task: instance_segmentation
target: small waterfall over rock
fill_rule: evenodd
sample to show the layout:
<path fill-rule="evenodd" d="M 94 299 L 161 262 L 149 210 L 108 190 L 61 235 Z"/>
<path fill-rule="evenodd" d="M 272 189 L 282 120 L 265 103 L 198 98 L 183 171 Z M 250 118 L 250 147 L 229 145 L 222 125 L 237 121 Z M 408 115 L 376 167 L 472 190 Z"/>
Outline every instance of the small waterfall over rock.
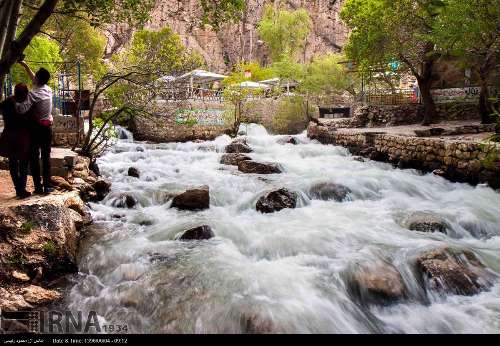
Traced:
<path fill-rule="evenodd" d="M 118 138 L 121 140 L 128 142 L 133 142 L 133 136 L 132 132 L 121 126 L 117 125 L 115 125 L 115 130 Z"/>
<path fill-rule="evenodd" d="M 282 174 L 244 174 L 235 166 L 219 163 L 231 138 L 222 136 L 213 141 L 157 144 L 134 142 L 128 131 L 120 128 L 119 150 L 111 150 L 97 161 L 103 175 L 113 183 L 110 195 L 100 203 L 91 205 L 95 223 L 81 246 L 80 271 L 64 301 L 65 308 L 75 311 L 96 311 L 103 322 L 128 325 L 129 332 L 146 333 L 276 333 L 433 333 L 500 332 L 500 194 L 487 187 L 452 183 L 434 175 L 424 175 L 416 171 L 395 169 L 391 165 L 367 160 L 360 163 L 342 147 L 321 145 L 302 134 L 294 136 L 293 146 L 284 136 L 271 136 L 260 125 L 250 124 L 239 128 L 253 152 L 244 154 L 252 160 L 279 164 Z M 209 207 L 194 211 L 171 208 L 173 198 L 186 190 L 203 186 L 209 189 Z M 263 195 L 284 188 L 296 199 L 295 207 L 268 213 L 257 212 L 256 204 Z M 210 231 L 205 240 L 183 241 L 181 235 L 196 228 Z M 449 270 L 446 282 L 440 281 L 442 270 Z M 134 167 L 140 174 L 128 175 L 129 167 Z"/>

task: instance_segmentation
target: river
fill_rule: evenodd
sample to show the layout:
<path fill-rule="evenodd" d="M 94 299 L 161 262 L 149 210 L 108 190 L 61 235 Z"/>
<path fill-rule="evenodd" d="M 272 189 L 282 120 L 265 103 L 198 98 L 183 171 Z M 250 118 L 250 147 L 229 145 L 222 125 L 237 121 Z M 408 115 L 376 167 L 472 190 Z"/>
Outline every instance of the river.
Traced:
<path fill-rule="evenodd" d="M 224 148 L 232 140 L 225 135 L 209 142 L 154 144 L 121 140 L 98 161 L 102 174 L 112 182 L 112 192 L 103 202 L 91 205 L 95 223 L 82 243 L 79 262 L 80 272 L 74 279 L 63 304 L 72 311 L 96 311 L 103 323 L 126 324 L 130 333 L 238 333 L 252 331 L 296 333 L 500 333 L 500 279 L 489 289 L 473 296 L 437 295 L 424 291 L 415 276 L 415 258 L 424 250 L 445 246 L 472 250 L 491 271 L 500 273 L 500 194 L 488 187 L 454 183 L 432 174 L 424 175 L 414 170 L 399 170 L 386 163 L 356 161 L 345 148 L 324 145 L 308 139 L 305 133 L 297 136 L 299 145 L 277 143 L 282 136 L 269 136 L 263 127 L 251 124 L 242 127 L 254 152 L 248 155 L 260 161 L 279 162 L 285 173 L 262 176 L 240 173 L 235 166 L 226 166 L 219 163 Z M 408 299 L 391 305 L 363 305 L 353 298 L 345 281 L 346 274 L 359 263 L 379 260 L 389 261 L 397 268 L 410 292 Z M 451 227 L 449 234 L 408 231 L 399 224 L 401 219 L 408 211 L 430 210 L 444 217 Z M 269 214 L 261 214 L 255 210 L 256 201 L 266 190 L 283 187 L 299 192 L 298 207 Z M 210 209 L 198 213 L 169 208 L 172 195 L 201 184 L 210 186 Z M 306 193 L 312 184 L 324 181 L 340 183 L 352 189 L 349 202 L 310 200 Z M 217 236 L 209 240 L 190 242 L 174 240 L 179 232 L 204 224 L 210 225 Z M 133 210 L 112 207 L 116 193 L 132 194 L 140 202 Z M 127 169 L 132 166 L 140 170 L 140 179 L 127 176 Z"/>

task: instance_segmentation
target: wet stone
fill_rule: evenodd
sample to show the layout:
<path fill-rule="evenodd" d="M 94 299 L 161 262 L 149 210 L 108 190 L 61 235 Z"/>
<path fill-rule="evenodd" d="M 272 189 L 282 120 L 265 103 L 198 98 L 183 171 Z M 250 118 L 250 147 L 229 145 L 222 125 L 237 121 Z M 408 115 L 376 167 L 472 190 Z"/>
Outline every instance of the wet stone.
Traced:
<path fill-rule="evenodd" d="M 383 262 L 377 262 L 375 263 L 359 265 L 350 276 L 349 282 L 350 292 L 362 303 L 385 305 L 397 302 L 403 299 L 407 296 L 407 289 L 402 277 L 398 270 L 391 264 Z"/>
<path fill-rule="evenodd" d="M 130 167 L 128 170 L 128 176 L 129 176 L 133 177 L 138 178 L 140 177 L 140 173 L 138 169 L 134 167 Z"/>
<path fill-rule="evenodd" d="M 249 153 L 253 151 L 247 144 L 245 139 L 243 138 L 241 139 L 237 139 L 225 147 L 225 152 L 228 153 Z"/>
<path fill-rule="evenodd" d="M 112 202 L 112 206 L 118 208 L 127 208 L 129 209 L 134 208 L 137 204 L 137 199 L 134 197 L 128 194 L 121 194 Z"/>
<path fill-rule="evenodd" d="M 422 212 L 418 211 L 420 212 L 415 212 L 407 216 L 403 221 L 403 227 L 413 231 L 428 232 L 437 232 L 446 233 L 448 228 L 447 222 L 440 216 L 430 212 Z"/>
<path fill-rule="evenodd" d="M 188 190 L 181 194 L 174 197 L 172 203 L 171 207 L 183 210 L 202 210 L 210 208 L 209 186 L 203 186 L 198 188 Z"/>
<path fill-rule="evenodd" d="M 206 240 L 214 237 L 215 235 L 210 226 L 206 225 L 205 225 L 190 229 L 184 232 L 184 233 L 177 239 L 186 241 L 189 240 Z"/>
<path fill-rule="evenodd" d="M 226 154 L 222 155 L 220 162 L 222 164 L 229 165 L 233 165 L 237 166 L 239 162 L 248 160 L 252 160 L 249 156 L 239 153 L 228 153 L 230 154 Z"/>
<path fill-rule="evenodd" d="M 416 264 L 424 283 L 425 288 L 429 290 L 447 294 L 453 294 L 470 296 L 481 292 L 492 286 L 493 282 L 497 279 L 497 275 L 487 269 L 481 261 L 477 258 L 475 254 L 467 250 L 460 250 L 448 248 L 439 248 L 422 253 L 417 259 Z"/>
<path fill-rule="evenodd" d="M 350 189 L 343 185 L 329 182 L 323 182 L 313 185 L 309 190 L 309 195 L 311 199 L 328 200 L 334 200 L 340 202 L 345 201 L 350 193 L 352 193 Z"/>
<path fill-rule="evenodd" d="M 262 213 L 271 213 L 279 211 L 286 208 L 296 208 L 297 202 L 297 194 L 286 189 L 283 188 L 278 190 L 270 192 L 259 198 L 256 204 L 256 210 Z"/>
<path fill-rule="evenodd" d="M 249 160 L 246 160 L 238 162 L 238 169 L 240 172 L 252 174 L 277 174 L 282 172 L 277 164 L 273 163 L 267 163 L 257 162 Z"/>

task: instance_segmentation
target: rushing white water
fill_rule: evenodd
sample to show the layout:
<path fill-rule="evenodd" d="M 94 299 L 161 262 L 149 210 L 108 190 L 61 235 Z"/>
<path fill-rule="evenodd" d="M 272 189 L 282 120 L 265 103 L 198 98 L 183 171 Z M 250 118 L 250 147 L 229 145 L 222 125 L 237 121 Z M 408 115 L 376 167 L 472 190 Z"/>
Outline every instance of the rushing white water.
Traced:
<path fill-rule="evenodd" d="M 305 134 L 298 136 L 300 145 L 278 144 L 279 136 L 269 136 L 261 126 L 247 125 L 248 143 L 255 151 L 248 155 L 258 160 L 280 163 L 286 173 L 264 176 L 242 174 L 233 166 L 219 164 L 224 147 L 231 141 L 225 135 L 211 142 L 191 143 L 151 144 L 121 141 L 99 161 L 101 172 L 113 182 L 112 194 L 99 204 L 92 204 L 95 225 L 82 245 L 79 274 L 65 301 L 70 310 L 96 311 L 105 323 L 128 324 L 129 331 L 142 333 L 185 332 L 189 333 L 244 332 L 249 323 L 265 331 L 311 333 L 335 332 L 348 333 L 390 332 L 425 333 L 500 332 L 500 280 L 490 289 L 474 296 L 433 296 L 422 289 L 415 278 L 414 264 L 417 255 L 425 250 L 446 245 L 471 250 L 493 271 L 500 274 L 500 194 L 487 187 L 452 183 L 434 175 L 422 175 L 416 171 L 395 169 L 389 164 L 356 161 L 344 148 L 324 145 L 308 139 Z M 378 259 L 389 261 L 399 270 L 410 291 L 409 299 L 391 306 L 361 305 L 352 299 L 345 282 L 345 273 L 358 263 L 371 262 Z M 412 232 L 400 226 L 400 218 L 409 211 L 432 210 L 445 218 L 454 231 L 449 234 Z M 267 189 L 285 187 L 300 193 L 299 207 L 270 214 L 261 214 L 254 209 L 256 201 Z M 210 209 L 198 213 L 170 209 L 170 196 L 189 187 L 200 185 L 210 186 Z M 305 193 L 312 183 L 330 181 L 346 185 L 352 190 L 351 202 L 309 200 Z M 174 240 L 179 232 L 204 224 L 210 225 L 217 236 L 207 241 L 183 242 Z M 124 191 L 135 196 L 140 203 L 134 210 L 111 207 L 113 196 Z M 138 168 L 142 174 L 139 179 L 126 176 L 130 166 Z"/>

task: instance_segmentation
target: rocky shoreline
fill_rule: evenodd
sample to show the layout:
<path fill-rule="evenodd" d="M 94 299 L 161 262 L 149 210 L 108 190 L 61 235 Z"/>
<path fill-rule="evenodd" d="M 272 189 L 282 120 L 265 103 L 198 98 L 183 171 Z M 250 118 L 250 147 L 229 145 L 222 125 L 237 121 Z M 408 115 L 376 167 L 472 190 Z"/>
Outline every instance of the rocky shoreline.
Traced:
<path fill-rule="evenodd" d="M 90 159 L 77 156 L 75 164 L 67 178 L 53 176 L 52 181 L 56 188 L 55 192 L 47 196 L 33 196 L 25 200 L 18 200 L 13 197 L 1 194 L 0 220 L 0 309 L 9 311 L 28 310 L 45 306 L 62 298 L 61 292 L 62 280 L 66 274 L 78 272 L 77 257 L 79 241 L 85 233 L 85 228 L 93 222 L 86 202 L 102 200 L 109 191 L 111 185 L 97 176 L 90 168 Z M 6 192 L 12 190 L 8 172 L 0 171 L 0 179 Z"/>
<path fill-rule="evenodd" d="M 496 189 L 500 189 L 500 145 L 492 142 L 481 142 L 472 140 L 441 137 L 424 136 L 420 133 L 413 136 L 357 129 L 340 129 L 332 128 L 320 121 L 310 123 L 307 130 L 308 137 L 317 140 L 323 144 L 331 144 L 340 145 L 348 149 L 351 153 L 377 161 L 392 163 L 400 168 L 408 168 L 417 169 L 426 172 L 432 172 L 454 182 L 464 182 L 474 185 L 485 183 Z"/>

